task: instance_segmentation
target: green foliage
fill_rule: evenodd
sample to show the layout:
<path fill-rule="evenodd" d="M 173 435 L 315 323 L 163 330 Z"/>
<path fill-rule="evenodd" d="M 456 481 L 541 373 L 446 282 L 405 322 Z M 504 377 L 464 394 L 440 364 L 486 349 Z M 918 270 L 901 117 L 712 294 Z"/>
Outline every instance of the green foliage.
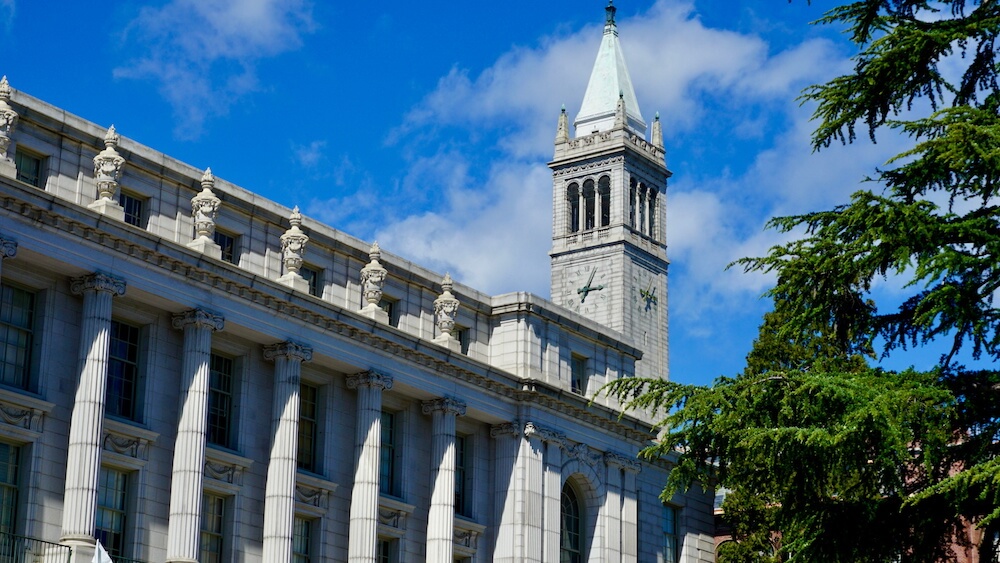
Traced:
<path fill-rule="evenodd" d="M 953 560 L 957 549 L 972 548 L 966 527 L 971 524 L 989 539 L 1000 530 L 1000 369 L 970 370 L 958 364 L 961 351 L 994 365 L 1000 358 L 1000 92 L 998 85 L 997 37 L 1000 32 L 1000 3 L 995 0 L 860 0 L 830 10 L 818 23 L 844 26 L 858 49 L 853 72 L 806 90 L 802 102 L 815 105 L 813 147 L 820 151 L 834 142 L 855 143 L 857 128 L 865 128 L 872 142 L 887 130 L 911 139 L 912 146 L 875 171 L 869 181 L 876 188 L 855 192 L 848 203 L 829 210 L 772 219 L 771 228 L 802 235 L 762 256 L 736 262 L 746 270 L 776 274 L 773 311 L 766 316 L 744 372 L 706 388 L 656 380 L 624 379 L 604 388 L 630 408 L 658 414 L 663 438 L 642 452 L 645 457 L 677 459 L 663 493 L 666 498 L 695 484 L 724 486 L 730 491 L 723 506 L 736 540 L 720 549 L 720 561 L 924 562 Z M 890 372 L 867 364 L 930 343 L 943 343 L 945 349 L 935 370 Z M 902 283 L 909 295 L 900 303 L 880 304 L 873 288 L 882 278 Z M 979 553 L 983 561 L 997 556 L 987 540 Z"/>

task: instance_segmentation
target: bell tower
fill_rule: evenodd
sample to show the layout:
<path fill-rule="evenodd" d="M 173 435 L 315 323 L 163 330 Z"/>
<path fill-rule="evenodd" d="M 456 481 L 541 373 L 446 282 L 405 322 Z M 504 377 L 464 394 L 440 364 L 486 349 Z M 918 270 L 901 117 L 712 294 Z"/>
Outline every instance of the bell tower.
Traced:
<path fill-rule="evenodd" d="M 665 191 L 670 173 L 666 168 L 661 125 L 657 114 L 651 128 L 651 140 L 646 139 L 647 128 L 640 111 L 619 40 L 615 18 L 616 8 L 609 1 L 602 40 L 579 114 L 574 121 L 574 134 L 570 135 L 569 118 L 564 108 L 559 117 L 553 159 L 548 165 L 553 171 L 553 225 L 551 257 L 551 297 L 554 302 L 627 336 L 644 353 L 635 375 L 664 378 L 668 377 L 667 260 L 665 232 Z"/>

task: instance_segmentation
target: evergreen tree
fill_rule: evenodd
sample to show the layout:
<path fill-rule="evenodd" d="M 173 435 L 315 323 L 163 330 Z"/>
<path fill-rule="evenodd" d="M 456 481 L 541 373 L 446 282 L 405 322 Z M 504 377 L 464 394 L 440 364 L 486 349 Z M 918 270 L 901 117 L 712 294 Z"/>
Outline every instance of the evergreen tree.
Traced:
<path fill-rule="evenodd" d="M 819 23 L 845 25 L 858 49 L 853 72 L 806 90 L 803 101 L 815 104 L 814 149 L 821 150 L 836 142 L 854 143 L 859 129 L 873 141 L 890 131 L 911 138 L 913 146 L 871 174 L 872 190 L 857 191 L 848 203 L 829 210 L 771 220 L 775 229 L 805 233 L 800 239 L 772 248 L 766 256 L 738 261 L 748 271 L 775 273 L 774 310 L 766 316 L 744 372 L 707 388 L 654 380 L 624 379 L 605 388 L 632 408 L 661 413 L 662 440 L 642 453 L 652 459 L 680 452 L 663 494 L 698 484 L 709 488 L 717 482 L 731 491 L 723 505 L 737 541 L 722 548 L 722 561 L 923 562 L 953 560 L 957 549 L 976 546 L 982 561 L 996 561 L 1000 522 L 1000 370 L 992 368 L 1000 357 L 1000 96 L 996 43 L 1000 28 L 1000 3 L 995 0 L 861 0 L 829 10 Z M 891 372 L 867 364 L 933 342 L 946 348 L 934 370 Z M 903 279 L 912 294 L 899 305 L 879 303 L 871 285 L 881 276 Z M 991 368 L 970 370 L 959 363 L 963 352 Z"/>

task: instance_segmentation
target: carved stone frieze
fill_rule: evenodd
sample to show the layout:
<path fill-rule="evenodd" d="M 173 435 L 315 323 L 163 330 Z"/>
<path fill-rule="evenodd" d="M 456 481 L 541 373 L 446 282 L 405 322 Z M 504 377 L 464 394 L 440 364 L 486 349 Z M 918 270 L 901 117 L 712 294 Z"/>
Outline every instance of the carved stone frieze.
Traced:
<path fill-rule="evenodd" d="M 506 436 L 521 437 L 521 425 L 516 421 L 505 423 L 491 426 L 490 431 L 490 436 L 494 438 L 502 436 Z"/>
<path fill-rule="evenodd" d="M 0 417 L 5 423 L 17 426 L 29 430 L 33 430 L 35 413 L 32 409 L 27 409 L 16 406 L 0 403 Z"/>
<path fill-rule="evenodd" d="M 210 461 L 206 461 L 205 468 L 205 475 L 211 478 L 235 485 L 242 485 L 244 468 L 238 465 L 232 465 L 214 462 Z"/>
<path fill-rule="evenodd" d="M 604 462 L 610 467 L 619 468 L 625 471 L 636 473 L 641 472 L 641 464 L 638 459 L 633 458 L 614 452 L 608 452 L 604 454 Z"/>
<path fill-rule="evenodd" d="M 528 422 L 525 424 L 524 433 L 526 437 L 536 437 L 544 442 L 554 442 L 562 444 L 564 448 L 566 447 L 567 439 L 565 435 L 554 430 L 540 426 L 533 422 Z"/>
<path fill-rule="evenodd" d="M 592 171 L 596 169 L 602 169 L 606 168 L 610 165 L 616 165 L 624 162 L 624 156 L 618 156 L 612 158 L 589 162 L 576 166 L 557 169 L 553 174 L 557 178 L 564 176 L 574 176 Z"/>
<path fill-rule="evenodd" d="M 104 437 L 102 441 L 102 446 L 104 450 L 124 455 L 140 460 L 148 460 L 148 451 L 149 441 L 139 437 L 125 435 L 114 432 L 105 431 Z"/>
<path fill-rule="evenodd" d="M 296 484 L 295 495 L 297 501 L 309 505 L 325 509 L 329 507 L 329 497 L 330 491 L 322 488 L 311 487 L 300 483 Z"/>

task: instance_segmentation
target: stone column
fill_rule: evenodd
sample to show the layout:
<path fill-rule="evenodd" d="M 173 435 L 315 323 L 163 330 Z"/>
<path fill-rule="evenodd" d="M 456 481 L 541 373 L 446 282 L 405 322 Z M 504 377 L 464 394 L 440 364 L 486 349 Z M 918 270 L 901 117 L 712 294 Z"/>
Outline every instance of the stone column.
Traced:
<path fill-rule="evenodd" d="M 104 414 L 112 303 L 112 299 L 125 293 L 126 283 L 122 280 L 99 272 L 88 276 L 71 280 L 71 293 L 83 296 L 83 311 L 80 332 L 80 374 L 70 424 L 61 542 L 74 546 L 86 547 L 94 544 L 95 515 L 100 464 Z"/>
<path fill-rule="evenodd" d="M 529 563 L 541 562 L 543 552 L 542 541 L 544 522 L 543 510 L 544 506 L 543 495 L 544 471 L 544 440 L 555 436 L 552 431 L 529 422 L 525 425 L 524 434 L 527 439 L 522 441 L 518 461 L 518 469 L 520 476 L 518 485 L 519 493 L 522 497 L 520 513 L 521 522 L 519 527 L 522 535 L 519 543 L 521 554 L 520 560 Z"/>
<path fill-rule="evenodd" d="M 630 463 L 623 465 L 623 487 L 621 541 L 622 563 L 638 563 L 638 528 L 637 475 L 641 468 L 641 464 L 636 460 L 628 460 Z"/>
<path fill-rule="evenodd" d="M 544 526 L 543 547 L 544 551 L 542 560 L 546 563 L 556 563 L 560 562 L 561 520 L 561 505 L 562 477 L 561 472 L 563 443 L 557 439 L 551 439 L 546 442 L 544 485 Z"/>
<path fill-rule="evenodd" d="M 292 558 L 292 539 L 294 523 L 295 493 L 297 466 L 297 446 L 300 403 L 299 398 L 302 363 L 312 360 L 312 348 L 292 342 L 284 342 L 264 347 L 264 358 L 275 362 L 274 398 L 272 412 L 272 439 L 265 491 L 263 554 L 262 560 L 271 563 L 290 563 Z"/>
<path fill-rule="evenodd" d="M 350 509 L 349 542 L 348 561 L 355 563 L 376 563 L 379 498 L 379 465 L 381 441 L 381 423 L 382 391 L 391 389 L 393 381 L 390 376 L 373 371 L 368 371 L 349 377 L 347 381 L 348 388 L 357 390 L 358 398 L 356 421 L 355 457 L 356 462 Z"/>
<path fill-rule="evenodd" d="M 422 403 L 423 414 L 432 414 L 432 441 L 431 460 L 435 465 L 432 471 L 432 484 L 431 501 L 428 517 L 426 560 L 448 562 L 453 561 L 455 499 L 456 443 L 456 418 L 465 414 L 466 404 L 450 397 L 446 397 Z"/>
<path fill-rule="evenodd" d="M 623 468 L 632 461 L 623 456 L 612 453 L 606 453 L 605 460 L 607 471 L 607 489 L 605 497 L 605 505 L 603 511 L 605 519 L 605 532 L 607 539 L 605 547 L 605 560 L 610 561 L 622 561 L 622 546 L 623 542 L 622 529 L 623 503 L 622 505 Z"/>
<path fill-rule="evenodd" d="M 16 241 L 4 238 L 0 235 L 0 279 L 2 279 L 2 266 L 4 258 L 12 258 L 16 255 L 18 246 Z"/>
<path fill-rule="evenodd" d="M 205 454 L 212 332 L 223 329 L 224 321 L 222 317 L 199 309 L 193 309 L 173 316 L 172 323 L 174 328 L 183 330 L 183 349 L 181 379 L 181 401 L 172 470 L 166 561 L 171 562 L 197 563 L 200 553 L 200 526 L 202 515 L 203 481 Z"/>
<path fill-rule="evenodd" d="M 498 522 L 497 539 L 492 560 L 497 563 L 518 563 L 519 559 L 515 546 L 517 530 L 516 513 L 518 509 L 517 486 L 517 475 L 516 468 L 521 435 L 520 423 L 515 422 L 492 426 L 490 433 L 494 439 L 496 448 L 495 459 L 494 505 L 497 511 L 494 521 Z"/>

